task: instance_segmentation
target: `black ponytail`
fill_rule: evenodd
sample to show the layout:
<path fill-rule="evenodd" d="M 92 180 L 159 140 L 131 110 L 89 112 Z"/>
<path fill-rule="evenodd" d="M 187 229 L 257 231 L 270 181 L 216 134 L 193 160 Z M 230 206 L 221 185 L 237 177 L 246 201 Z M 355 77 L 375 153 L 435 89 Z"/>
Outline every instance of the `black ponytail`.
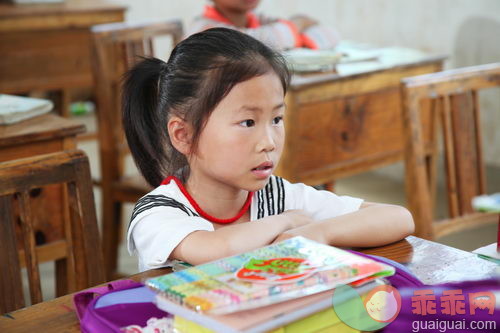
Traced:
<path fill-rule="evenodd" d="M 128 143 L 131 148 L 135 162 L 147 182 L 154 187 L 158 186 L 166 175 L 177 166 L 181 166 L 186 163 L 184 156 L 176 151 L 172 151 L 166 125 L 168 118 L 168 109 L 162 82 L 168 73 L 168 66 L 164 61 L 154 58 L 146 58 L 126 74 L 123 92 L 123 125 Z"/>
<path fill-rule="evenodd" d="M 280 79 L 285 93 L 291 78 L 284 59 L 277 53 L 252 37 L 232 29 L 214 28 L 190 36 L 175 47 L 167 63 L 155 58 L 146 58 L 126 74 L 123 90 L 123 124 L 129 146 L 135 161 L 144 178 L 154 187 L 158 186 L 165 177 L 173 174 L 187 165 L 187 158 L 173 147 L 168 136 L 167 125 L 170 111 L 193 125 L 192 149 L 196 149 L 197 141 L 204 124 L 213 110 L 236 84 L 273 71 Z"/>

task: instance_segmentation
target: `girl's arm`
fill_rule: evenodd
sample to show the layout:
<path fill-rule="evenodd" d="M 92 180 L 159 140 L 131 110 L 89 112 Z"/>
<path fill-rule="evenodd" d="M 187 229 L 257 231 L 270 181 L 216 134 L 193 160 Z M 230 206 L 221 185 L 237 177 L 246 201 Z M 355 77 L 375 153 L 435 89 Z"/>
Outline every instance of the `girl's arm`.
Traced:
<path fill-rule="evenodd" d="M 394 205 L 373 203 L 363 203 L 361 207 L 358 211 L 313 223 L 308 225 L 286 231 L 277 237 L 275 241 L 276 242 L 299 235 L 326 244 L 342 247 L 368 247 L 379 246 L 400 240 L 414 232 L 414 223 L 411 214 L 406 208 Z"/>
<path fill-rule="evenodd" d="M 171 259 L 177 259 L 196 265 L 233 255 L 249 251 L 269 244 L 279 235 L 289 229 L 297 228 L 306 224 L 313 223 L 311 217 L 303 211 L 297 210 L 291 210 L 282 214 L 271 216 L 255 221 L 232 225 L 222 227 L 214 231 L 197 231 L 193 232 L 184 238 L 180 244 L 175 248 L 170 256 Z"/>

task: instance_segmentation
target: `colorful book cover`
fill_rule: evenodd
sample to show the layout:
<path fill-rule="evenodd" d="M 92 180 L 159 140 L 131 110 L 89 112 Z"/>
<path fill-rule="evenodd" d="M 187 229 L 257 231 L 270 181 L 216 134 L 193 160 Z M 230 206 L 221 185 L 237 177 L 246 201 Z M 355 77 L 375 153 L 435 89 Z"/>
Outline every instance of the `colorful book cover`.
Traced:
<path fill-rule="evenodd" d="M 329 290 L 340 284 L 352 284 L 360 280 L 366 281 L 376 277 L 389 276 L 394 274 L 394 267 L 362 257 L 341 249 L 317 243 L 302 237 L 295 237 L 290 239 L 245 253 L 225 258 L 201 265 L 188 268 L 184 270 L 149 279 L 144 282 L 163 297 L 174 303 L 197 311 L 212 314 L 225 314 L 250 309 Z"/>
<path fill-rule="evenodd" d="M 332 303 L 332 297 L 334 293 L 334 288 L 323 292 L 290 300 L 253 309 L 221 315 L 213 315 L 196 312 L 168 301 L 163 297 L 157 296 L 156 303 L 159 308 L 174 315 L 174 329 L 179 332 L 200 333 L 212 333 L 216 332 L 235 333 L 256 333 L 263 332 L 282 333 L 290 333 L 294 332 L 301 333 L 316 333 L 326 327 L 335 326 L 335 332 L 346 325 L 342 323 L 333 310 Z M 376 279 L 354 288 L 363 300 L 374 288 L 387 284 L 383 279 Z M 350 301 L 350 295 L 346 295 L 344 302 Z M 327 317 L 320 314 L 327 312 Z M 342 296 L 337 296 L 338 302 Z"/>

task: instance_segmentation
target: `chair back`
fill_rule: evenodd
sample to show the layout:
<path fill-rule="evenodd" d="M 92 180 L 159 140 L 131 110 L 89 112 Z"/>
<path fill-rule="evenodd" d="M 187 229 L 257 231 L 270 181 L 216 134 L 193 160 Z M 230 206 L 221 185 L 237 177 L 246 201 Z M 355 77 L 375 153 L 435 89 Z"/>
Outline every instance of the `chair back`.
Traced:
<path fill-rule="evenodd" d="M 129 153 L 122 125 L 122 106 L 121 93 L 123 74 L 143 57 L 154 56 L 155 52 L 154 47 L 156 43 L 164 42 L 164 38 L 170 38 L 173 45 L 177 44 L 182 38 L 182 25 L 179 20 L 140 24 L 116 23 L 98 25 L 91 27 L 94 55 L 92 60 L 96 91 L 98 134 L 102 197 L 102 223 L 104 255 L 108 279 L 114 278 L 117 269 L 118 247 L 120 240 L 122 202 L 135 202 L 152 189 L 141 176 L 135 175 L 124 177 L 124 170 L 125 158 Z"/>
<path fill-rule="evenodd" d="M 0 272 L 0 313 L 12 311 L 25 306 L 21 271 L 21 267 L 26 267 L 31 301 L 32 305 L 42 301 L 40 274 L 38 264 L 47 260 L 47 258 L 57 259 L 65 270 L 56 272 L 58 280 L 63 279 L 68 293 L 90 287 L 105 281 L 100 239 L 97 224 L 88 159 L 82 151 L 73 150 L 0 163 L 0 215 L 2 220 L 0 224 L 0 261 L 2 265 Z M 53 185 L 54 183 L 65 187 L 64 201 L 68 204 L 64 226 L 64 239 L 40 245 L 35 241 L 34 218 L 30 205 L 30 191 L 37 188 Z"/>
<path fill-rule="evenodd" d="M 93 74 L 95 79 L 98 129 L 98 135 L 101 163 L 102 182 L 107 184 L 122 178 L 124 170 L 124 158 L 128 152 L 128 148 L 124 135 L 121 118 L 121 89 L 123 74 L 143 57 L 155 56 L 154 49 L 155 39 L 169 36 L 174 46 L 181 40 L 183 34 L 182 25 L 178 19 L 169 21 L 140 24 L 133 24 L 120 22 L 93 26 L 91 30 L 93 39 Z"/>
<path fill-rule="evenodd" d="M 416 235 L 430 239 L 483 223 L 490 218 L 474 214 L 471 202 L 473 197 L 486 193 L 486 180 L 482 149 L 478 94 L 479 90 L 500 85 L 500 63 L 490 64 L 450 70 L 403 79 L 401 84 L 403 100 L 403 118 L 406 141 L 406 182 L 408 202 L 416 223 Z M 432 99 L 436 106 L 433 110 L 435 119 L 433 131 L 437 130 L 436 124 L 440 123 L 445 161 L 446 189 L 449 221 L 433 225 L 433 211 L 435 195 L 435 165 L 429 163 L 429 156 L 438 147 L 426 147 L 424 143 L 420 109 L 422 101 Z M 438 141 L 433 139 L 432 144 L 437 145 Z"/>

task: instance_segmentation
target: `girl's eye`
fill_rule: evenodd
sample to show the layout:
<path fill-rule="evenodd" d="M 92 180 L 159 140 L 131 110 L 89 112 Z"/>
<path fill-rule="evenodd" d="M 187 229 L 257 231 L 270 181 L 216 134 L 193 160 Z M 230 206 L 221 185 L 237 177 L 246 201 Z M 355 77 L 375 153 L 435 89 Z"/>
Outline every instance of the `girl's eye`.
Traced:
<path fill-rule="evenodd" d="M 245 120 L 241 122 L 240 121 L 240 125 L 244 126 L 245 127 L 251 127 L 255 125 L 255 121 L 251 119 L 246 119 L 248 120 Z"/>
<path fill-rule="evenodd" d="M 282 122 L 283 121 L 283 117 L 282 116 L 278 116 L 278 117 L 273 118 L 273 124 L 276 125 Z"/>

